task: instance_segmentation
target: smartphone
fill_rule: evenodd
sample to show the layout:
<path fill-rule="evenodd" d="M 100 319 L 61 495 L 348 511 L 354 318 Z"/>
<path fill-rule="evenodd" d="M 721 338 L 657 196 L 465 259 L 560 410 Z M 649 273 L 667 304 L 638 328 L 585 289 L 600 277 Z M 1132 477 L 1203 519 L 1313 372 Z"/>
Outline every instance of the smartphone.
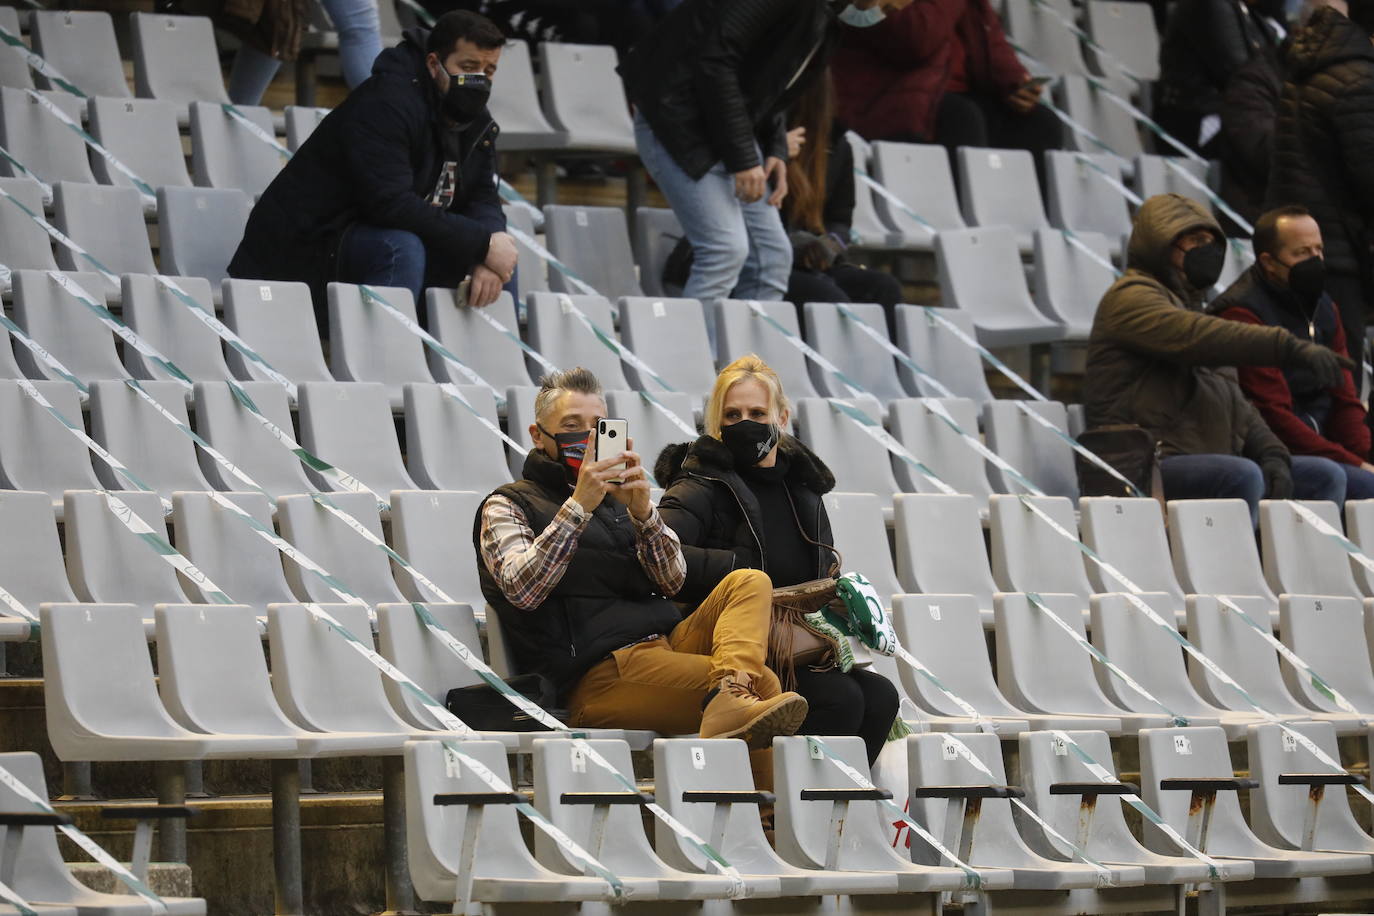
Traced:
<path fill-rule="evenodd" d="M 595 443 L 595 460 L 600 460 L 604 457 L 609 457 L 624 451 L 628 450 L 628 420 L 620 418 L 601 418 L 597 420 Z M 617 479 L 609 482 L 617 484 L 624 482 Z"/>
<path fill-rule="evenodd" d="M 1026 84 L 1027 86 L 1039 88 L 1045 86 L 1053 81 L 1056 78 L 1052 76 L 1036 76 L 1029 79 Z"/>

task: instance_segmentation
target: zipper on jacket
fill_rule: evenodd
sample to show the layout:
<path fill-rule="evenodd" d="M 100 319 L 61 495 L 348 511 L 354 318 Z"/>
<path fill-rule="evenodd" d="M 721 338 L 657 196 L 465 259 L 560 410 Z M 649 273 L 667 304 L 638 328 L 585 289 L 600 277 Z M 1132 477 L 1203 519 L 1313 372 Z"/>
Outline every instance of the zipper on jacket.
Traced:
<path fill-rule="evenodd" d="M 723 479 L 710 477 L 688 471 L 689 476 L 702 480 L 721 483 L 735 498 L 744 519 L 757 544 L 762 571 L 767 572 L 766 565 L 766 557 L 763 542 L 754 527 L 742 500 L 730 485 Z"/>

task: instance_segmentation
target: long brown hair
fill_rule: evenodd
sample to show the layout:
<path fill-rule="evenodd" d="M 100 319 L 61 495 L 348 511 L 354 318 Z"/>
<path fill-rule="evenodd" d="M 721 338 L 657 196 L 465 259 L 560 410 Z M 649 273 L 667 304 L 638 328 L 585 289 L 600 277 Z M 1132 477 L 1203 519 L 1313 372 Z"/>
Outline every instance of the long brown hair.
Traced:
<path fill-rule="evenodd" d="M 819 235 L 825 232 L 823 216 L 826 196 L 826 179 L 829 156 L 829 148 L 834 116 L 834 91 L 828 67 L 812 84 L 793 107 L 789 121 L 789 128 L 804 127 L 806 131 L 805 142 L 799 155 L 788 162 L 788 194 L 784 202 L 785 214 L 789 223 Z"/>

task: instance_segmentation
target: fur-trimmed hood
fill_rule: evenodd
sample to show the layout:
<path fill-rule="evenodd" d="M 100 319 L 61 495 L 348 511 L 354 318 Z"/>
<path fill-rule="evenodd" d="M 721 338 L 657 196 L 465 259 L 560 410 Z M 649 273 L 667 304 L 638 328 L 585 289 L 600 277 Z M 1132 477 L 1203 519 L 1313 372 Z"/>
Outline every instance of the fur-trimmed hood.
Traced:
<path fill-rule="evenodd" d="M 672 443 L 663 448 L 655 462 L 653 474 L 659 486 L 667 488 L 684 473 L 693 473 L 716 478 L 737 472 L 731 454 L 719 440 L 708 435 L 703 435 L 693 442 Z M 793 436 L 783 432 L 779 444 L 779 452 L 787 458 L 789 465 L 787 477 L 790 482 L 801 485 L 822 496 L 835 488 L 835 476 L 818 456 Z"/>

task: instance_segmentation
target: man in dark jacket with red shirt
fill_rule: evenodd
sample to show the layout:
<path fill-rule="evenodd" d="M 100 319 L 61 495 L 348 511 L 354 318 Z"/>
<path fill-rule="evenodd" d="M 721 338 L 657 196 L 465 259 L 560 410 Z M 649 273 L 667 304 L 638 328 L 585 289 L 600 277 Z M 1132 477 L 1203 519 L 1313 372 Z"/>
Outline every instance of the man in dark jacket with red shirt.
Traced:
<path fill-rule="evenodd" d="M 1301 339 L 1324 345 L 1341 354 L 1347 353 L 1345 334 L 1335 302 L 1324 290 L 1323 240 L 1318 224 L 1305 207 L 1291 205 L 1267 211 L 1256 221 L 1253 242 L 1258 261 L 1211 304 L 1209 311 L 1234 321 L 1282 327 Z M 1338 463 L 1348 478 L 1346 499 L 1374 498 L 1374 465 L 1369 464 L 1371 437 L 1364 408 L 1357 397 L 1350 372 L 1343 369 L 1341 385 L 1325 388 L 1306 368 L 1247 365 L 1238 368 L 1240 386 L 1267 423 L 1292 454 L 1325 457 Z"/>

